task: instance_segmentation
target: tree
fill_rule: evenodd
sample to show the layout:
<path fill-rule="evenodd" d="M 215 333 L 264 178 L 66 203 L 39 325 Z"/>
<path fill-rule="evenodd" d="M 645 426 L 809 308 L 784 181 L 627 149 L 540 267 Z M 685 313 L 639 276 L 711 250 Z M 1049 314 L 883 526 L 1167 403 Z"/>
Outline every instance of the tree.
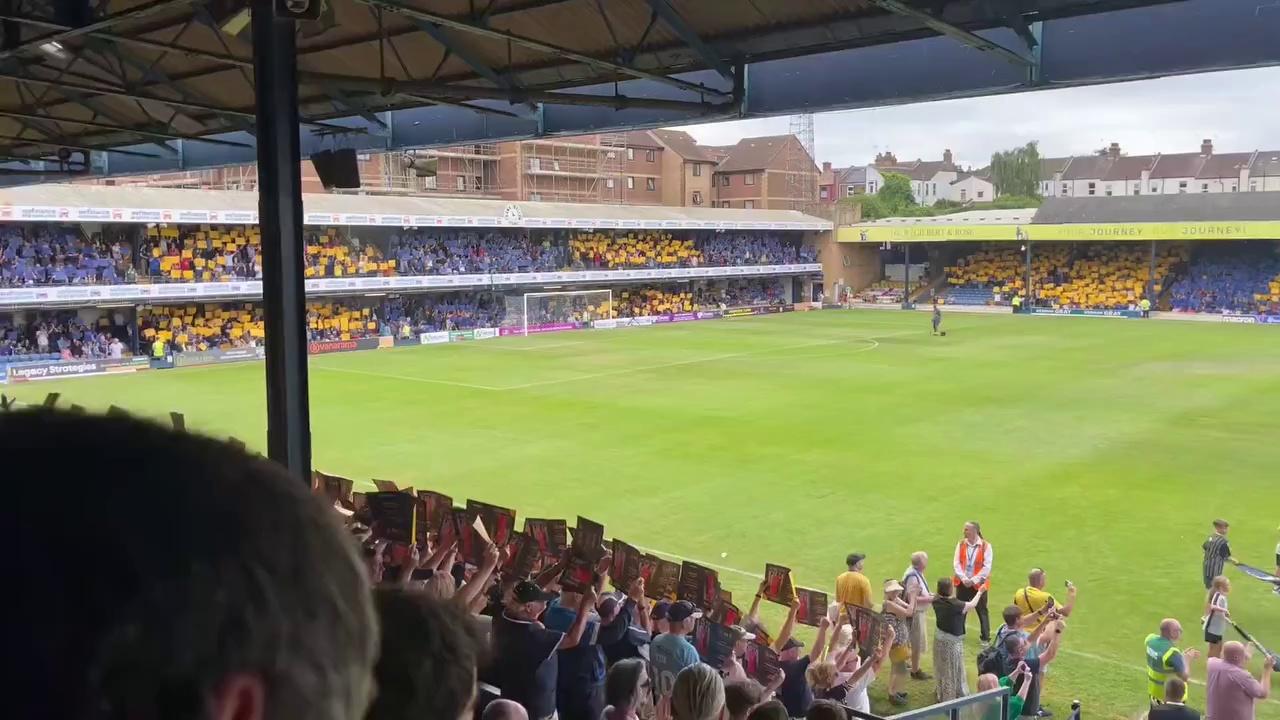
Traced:
<path fill-rule="evenodd" d="M 901 214 L 904 209 L 916 205 L 915 199 L 911 187 L 911 181 L 907 176 L 897 173 L 884 173 L 883 178 L 883 183 L 877 194 L 878 199 L 891 214 Z"/>
<path fill-rule="evenodd" d="M 1021 147 L 997 152 L 992 155 L 990 166 L 992 183 L 998 196 L 1008 195 L 1039 196 L 1040 166 L 1040 158 L 1037 142 L 1033 141 Z"/>

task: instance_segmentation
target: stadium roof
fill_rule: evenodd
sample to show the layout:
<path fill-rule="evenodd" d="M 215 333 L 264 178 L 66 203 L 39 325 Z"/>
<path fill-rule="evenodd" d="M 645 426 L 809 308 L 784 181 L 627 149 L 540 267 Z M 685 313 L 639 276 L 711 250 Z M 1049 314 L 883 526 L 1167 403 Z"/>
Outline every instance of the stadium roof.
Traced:
<path fill-rule="evenodd" d="M 954 225 L 1011 224 L 1023 224 L 1032 222 L 1036 211 L 1033 207 L 1026 209 L 998 209 L 969 211 L 937 216 L 921 217 L 901 217 L 887 218 L 865 223 L 859 223 L 858 226 L 892 226 L 937 225 L 943 226 Z"/>
<path fill-rule="evenodd" d="M 1181 194 L 1099 197 L 1048 197 L 1035 214 L 1034 223 L 1120 223 L 1143 222 L 1260 221 L 1280 220 L 1280 192 L 1237 192 L 1233 193 L 1185 193 Z"/>
<path fill-rule="evenodd" d="M 494 227 L 499 226 L 560 228 L 616 228 L 830 230 L 832 222 L 791 210 L 778 210 L 525 202 L 437 197 L 374 196 L 369 195 L 303 194 L 304 222 L 309 225 Z M 147 222 L 253 224 L 258 221 L 258 194 L 246 191 L 204 191 L 177 189 L 53 184 L 0 188 L 0 221 L 91 222 Z"/>

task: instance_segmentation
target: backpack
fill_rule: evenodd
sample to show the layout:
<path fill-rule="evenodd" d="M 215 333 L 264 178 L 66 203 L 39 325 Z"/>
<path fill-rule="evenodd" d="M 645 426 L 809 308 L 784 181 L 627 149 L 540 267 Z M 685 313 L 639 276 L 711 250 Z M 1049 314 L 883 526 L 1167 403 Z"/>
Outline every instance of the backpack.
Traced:
<path fill-rule="evenodd" d="M 993 674 L 999 677 L 1006 675 L 1007 655 L 1005 648 L 1005 640 L 1013 630 L 1002 625 L 997 631 L 995 641 L 990 645 L 983 648 L 977 656 L 977 668 L 979 674 Z"/>

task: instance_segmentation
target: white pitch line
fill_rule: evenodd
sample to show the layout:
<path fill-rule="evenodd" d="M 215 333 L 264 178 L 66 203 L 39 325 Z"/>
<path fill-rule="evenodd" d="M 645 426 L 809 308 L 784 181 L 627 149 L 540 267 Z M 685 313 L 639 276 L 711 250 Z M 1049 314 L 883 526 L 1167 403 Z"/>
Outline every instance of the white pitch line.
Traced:
<path fill-rule="evenodd" d="M 328 371 L 362 375 L 429 384 L 433 384 L 467 388 L 477 390 L 498 391 L 506 388 L 434 379 L 411 376 L 405 376 L 379 372 L 332 367 L 312 363 L 309 367 Z"/>
<path fill-rule="evenodd" d="M 658 364 L 645 366 L 623 368 L 618 370 L 574 376 L 574 377 L 540 381 L 504 387 L 503 390 L 516 390 L 560 384 L 646 371 L 704 363 L 781 351 L 811 347 L 825 346 L 858 341 L 869 341 L 875 344 L 859 351 L 874 349 L 880 345 L 874 339 L 912 332 L 919 332 L 914 330 L 869 337 L 844 338 L 753 350 Z"/>
<path fill-rule="evenodd" d="M 636 545 L 636 549 L 677 560 L 686 560 L 710 568 L 726 572 L 730 572 L 756 580 L 763 580 L 763 575 L 694 558 L 688 557 L 662 550 Z M 1144 670 L 1145 666 L 1129 663 L 1112 658 L 1068 648 L 1064 648 L 1059 652 L 1099 662 L 1103 662 L 1140 673 Z M 1194 684 L 1204 686 L 1203 681 L 1192 678 L 1190 682 Z M 1274 704 L 1280 704 L 1280 700 L 1272 699 L 1267 699 L 1266 702 Z"/>
<path fill-rule="evenodd" d="M 547 350 L 551 349 L 585 344 L 585 341 L 573 341 L 521 347 L 517 346 L 507 346 L 501 343 L 489 343 L 477 341 L 475 342 L 464 342 L 459 345 L 463 347 L 473 347 L 491 350 L 526 352 Z"/>

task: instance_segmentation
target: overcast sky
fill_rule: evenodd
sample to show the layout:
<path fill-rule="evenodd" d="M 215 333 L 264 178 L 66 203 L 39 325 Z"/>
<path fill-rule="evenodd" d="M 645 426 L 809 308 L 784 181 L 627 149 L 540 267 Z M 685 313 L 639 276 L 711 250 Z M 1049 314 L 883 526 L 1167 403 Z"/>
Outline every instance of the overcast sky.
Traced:
<path fill-rule="evenodd" d="M 950 148 L 960 166 L 986 166 L 992 152 L 1039 139 L 1042 157 L 1088 153 L 1114 141 L 1129 155 L 1197 151 L 1202 138 L 1212 138 L 1218 151 L 1247 151 L 1280 147 L 1280 67 L 1174 77 L 1134 82 L 818 114 L 815 118 L 816 159 L 839 166 L 870 163 L 878 151 L 892 150 L 899 159 L 941 159 L 942 150 Z M 730 145 L 743 137 L 788 133 L 789 117 L 684 126 L 701 144 Z"/>

